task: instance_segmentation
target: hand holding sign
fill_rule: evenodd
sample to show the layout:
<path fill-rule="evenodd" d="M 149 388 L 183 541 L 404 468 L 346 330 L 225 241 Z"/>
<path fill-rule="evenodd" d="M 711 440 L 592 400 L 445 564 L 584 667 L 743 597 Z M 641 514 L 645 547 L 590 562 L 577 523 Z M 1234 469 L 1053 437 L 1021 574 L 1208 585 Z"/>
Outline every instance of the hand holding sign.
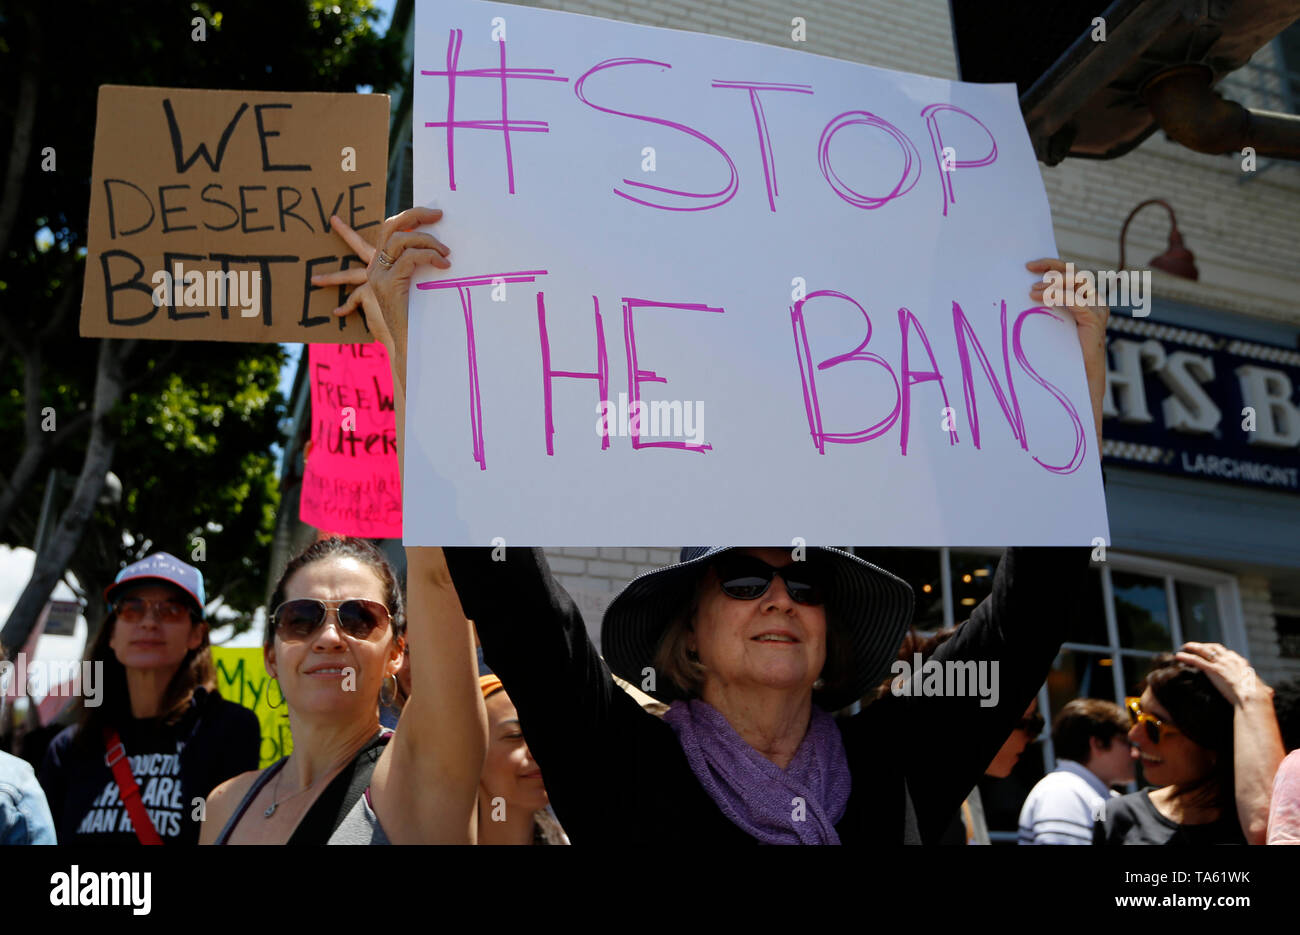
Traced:
<path fill-rule="evenodd" d="M 334 313 L 343 318 L 359 308 L 364 309 L 369 325 L 388 351 L 393 363 L 395 383 L 404 387 L 406 358 L 407 308 L 411 279 L 417 267 L 425 264 L 444 269 L 450 269 L 449 248 L 427 233 L 415 231 L 414 227 L 435 222 L 442 218 L 442 211 L 434 208 L 414 207 L 385 220 L 377 239 L 378 249 L 370 245 L 337 216 L 331 218 L 331 226 L 367 264 L 366 270 L 353 269 L 313 277 L 312 283 L 319 286 L 351 284 L 360 285 Z"/>
<path fill-rule="evenodd" d="M 1064 307 L 1074 316 L 1084 362 L 1097 439 L 1097 455 L 1099 458 L 1102 450 L 1102 410 L 1106 388 L 1106 326 L 1110 309 L 1103 305 L 1094 306 L 1068 304 Z M 1031 287 L 1030 298 L 1036 302 L 1043 302 L 1047 282 L 1046 275 L 1050 270 L 1066 275 L 1066 265 L 1059 259 L 1045 258 L 1029 262 L 1026 266 L 1031 272 L 1044 274 L 1044 278 Z"/>

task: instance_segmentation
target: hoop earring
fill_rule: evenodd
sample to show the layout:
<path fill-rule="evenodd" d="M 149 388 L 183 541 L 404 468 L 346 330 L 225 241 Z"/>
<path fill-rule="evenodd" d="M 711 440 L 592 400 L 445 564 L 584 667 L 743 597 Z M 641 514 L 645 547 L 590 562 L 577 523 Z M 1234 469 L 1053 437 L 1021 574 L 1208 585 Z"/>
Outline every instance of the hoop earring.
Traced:
<path fill-rule="evenodd" d="M 379 699 L 381 704 L 388 707 L 392 707 L 397 697 L 398 683 L 395 674 L 390 674 L 382 681 Z M 391 679 L 392 689 L 387 698 L 385 698 L 385 690 L 389 685 Z"/>
<path fill-rule="evenodd" d="M 267 707 L 271 709 L 276 709 L 283 706 L 286 703 L 281 688 L 281 700 L 280 704 L 274 705 L 269 702 L 269 687 L 268 685 L 267 694 Z M 277 688 L 279 687 L 277 678 L 273 677 L 272 681 L 277 683 Z"/>

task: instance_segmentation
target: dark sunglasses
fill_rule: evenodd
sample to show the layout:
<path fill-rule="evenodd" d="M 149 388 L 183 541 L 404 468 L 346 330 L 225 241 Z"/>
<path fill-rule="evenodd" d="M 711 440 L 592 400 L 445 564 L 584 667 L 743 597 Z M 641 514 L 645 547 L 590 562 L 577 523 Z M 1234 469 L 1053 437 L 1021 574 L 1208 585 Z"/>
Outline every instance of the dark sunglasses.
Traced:
<path fill-rule="evenodd" d="M 144 619 L 147 613 L 151 612 L 154 619 L 163 623 L 177 623 L 191 621 L 193 616 L 191 608 L 183 603 L 170 600 L 155 601 L 138 598 L 125 598 L 114 602 L 113 609 L 117 619 L 127 623 L 137 623 Z"/>
<path fill-rule="evenodd" d="M 1023 718 L 1017 723 L 1016 728 L 1023 731 L 1032 739 L 1037 738 L 1045 726 L 1045 720 L 1039 712 Z"/>
<path fill-rule="evenodd" d="M 1125 701 L 1132 725 L 1142 724 L 1153 744 L 1159 744 L 1161 736 L 1161 730 L 1174 733 L 1180 732 L 1175 727 L 1150 714 L 1143 712 L 1140 705 L 1140 697 L 1127 697 Z"/>
<path fill-rule="evenodd" d="M 804 563 L 797 563 L 777 569 L 753 557 L 723 559 L 715 566 L 724 594 L 739 600 L 756 600 L 765 594 L 775 576 L 781 577 L 790 596 L 796 603 L 813 606 L 824 603 L 821 575 Z"/>
<path fill-rule="evenodd" d="M 299 641 L 308 639 L 322 626 L 331 608 L 335 609 L 339 628 L 348 635 L 361 640 L 367 639 L 378 629 L 384 628 L 391 621 L 391 614 L 384 604 L 374 601 L 362 599 L 348 599 L 340 601 L 327 601 L 316 599 L 297 599 L 284 602 L 273 613 L 276 631 L 284 641 Z"/>

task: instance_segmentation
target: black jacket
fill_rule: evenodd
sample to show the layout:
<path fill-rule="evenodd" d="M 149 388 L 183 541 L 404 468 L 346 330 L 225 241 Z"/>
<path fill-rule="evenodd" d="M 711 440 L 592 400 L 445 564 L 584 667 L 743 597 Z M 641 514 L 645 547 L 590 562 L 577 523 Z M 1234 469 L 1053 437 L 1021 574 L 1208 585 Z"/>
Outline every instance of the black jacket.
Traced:
<path fill-rule="evenodd" d="M 465 612 L 476 624 L 487 664 L 496 672 L 519 713 L 523 734 L 542 771 L 554 810 L 574 844 L 622 844 L 652 834 L 661 843 L 725 844 L 755 843 L 717 808 L 694 776 L 670 726 L 647 712 L 614 683 L 592 645 L 573 601 L 551 575 L 540 550 L 508 548 L 505 561 L 492 562 L 489 549 L 446 549 L 448 564 Z M 994 577 L 992 593 L 974 610 L 969 621 L 931 659 L 998 661 L 998 705 L 983 708 L 978 697 L 885 697 L 839 723 L 853 778 L 848 808 L 836 828 L 843 844 L 931 843 L 937 839 L 1036 695 L 1065 636 L 1069 614 L 1079 607 L 1088 572 L 1087 549 L 1008 548 Z"/>

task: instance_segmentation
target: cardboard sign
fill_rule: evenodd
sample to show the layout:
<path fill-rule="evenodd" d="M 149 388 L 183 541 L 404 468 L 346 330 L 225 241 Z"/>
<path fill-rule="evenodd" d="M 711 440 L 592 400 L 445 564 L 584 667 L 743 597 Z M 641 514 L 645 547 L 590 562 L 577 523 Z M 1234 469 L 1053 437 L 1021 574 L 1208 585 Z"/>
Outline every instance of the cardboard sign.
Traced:
<path fill-rule="evenodd" d="M 309 348 L 312 418 L 311 451 L 306 463 L 300 502 L 300 520 L 324 531 L 367 538 L 396 538 L 401 536 L 401 495 L 391 369 L 385 348 L 378 341 L 365 345 L 313 345 Z"/>
<path fill-rule="evenodd" d="M 941 545 L 1082 544 L 1109 538 L 1094 430 L 1075 325 L 1068 311 L 1032 306 L 1027 261 L 1057 255 L 1045 192 L 1012 86 L 967 84 L 878 69 L 782 48 L 503 4 L 450 0 L 417 8 L 414 87 L 415 200 L 446 211 L 433 233 L 451 247 L 451 270 L 421 269 L 411 300 L 406 469 L 405 538 L 408 544 L 680 545 L 686 543 Z"/>
<path fill-rule="evenodd" d="M 293 746 L 287 709 L 277 681 L 271 678 L 266 671 L 262 649 L 257 647 L 234 647 L 212 646 L 211 651 L 217 673 L 217 686 L 219 694 L 225 699 L 245 706 L 257 714 L 261 727 L 260 769 L 291 753 Z"/>
<path fill-rule="evenodd" d="M 95 142 L 87 262 L 80 331 L 81 336 L 267 342 L 351 342 L 371 340 L 357 315 L 344 322 L 329 313 L 342 302 L 346 288 L 313 288 L 310 276 L 363 264 L 329 226 L 332 213 L 371 238 L 384 218 L 389 104 L 386 95 L 246 92 L 104 85 L 100 88 Z"/>

